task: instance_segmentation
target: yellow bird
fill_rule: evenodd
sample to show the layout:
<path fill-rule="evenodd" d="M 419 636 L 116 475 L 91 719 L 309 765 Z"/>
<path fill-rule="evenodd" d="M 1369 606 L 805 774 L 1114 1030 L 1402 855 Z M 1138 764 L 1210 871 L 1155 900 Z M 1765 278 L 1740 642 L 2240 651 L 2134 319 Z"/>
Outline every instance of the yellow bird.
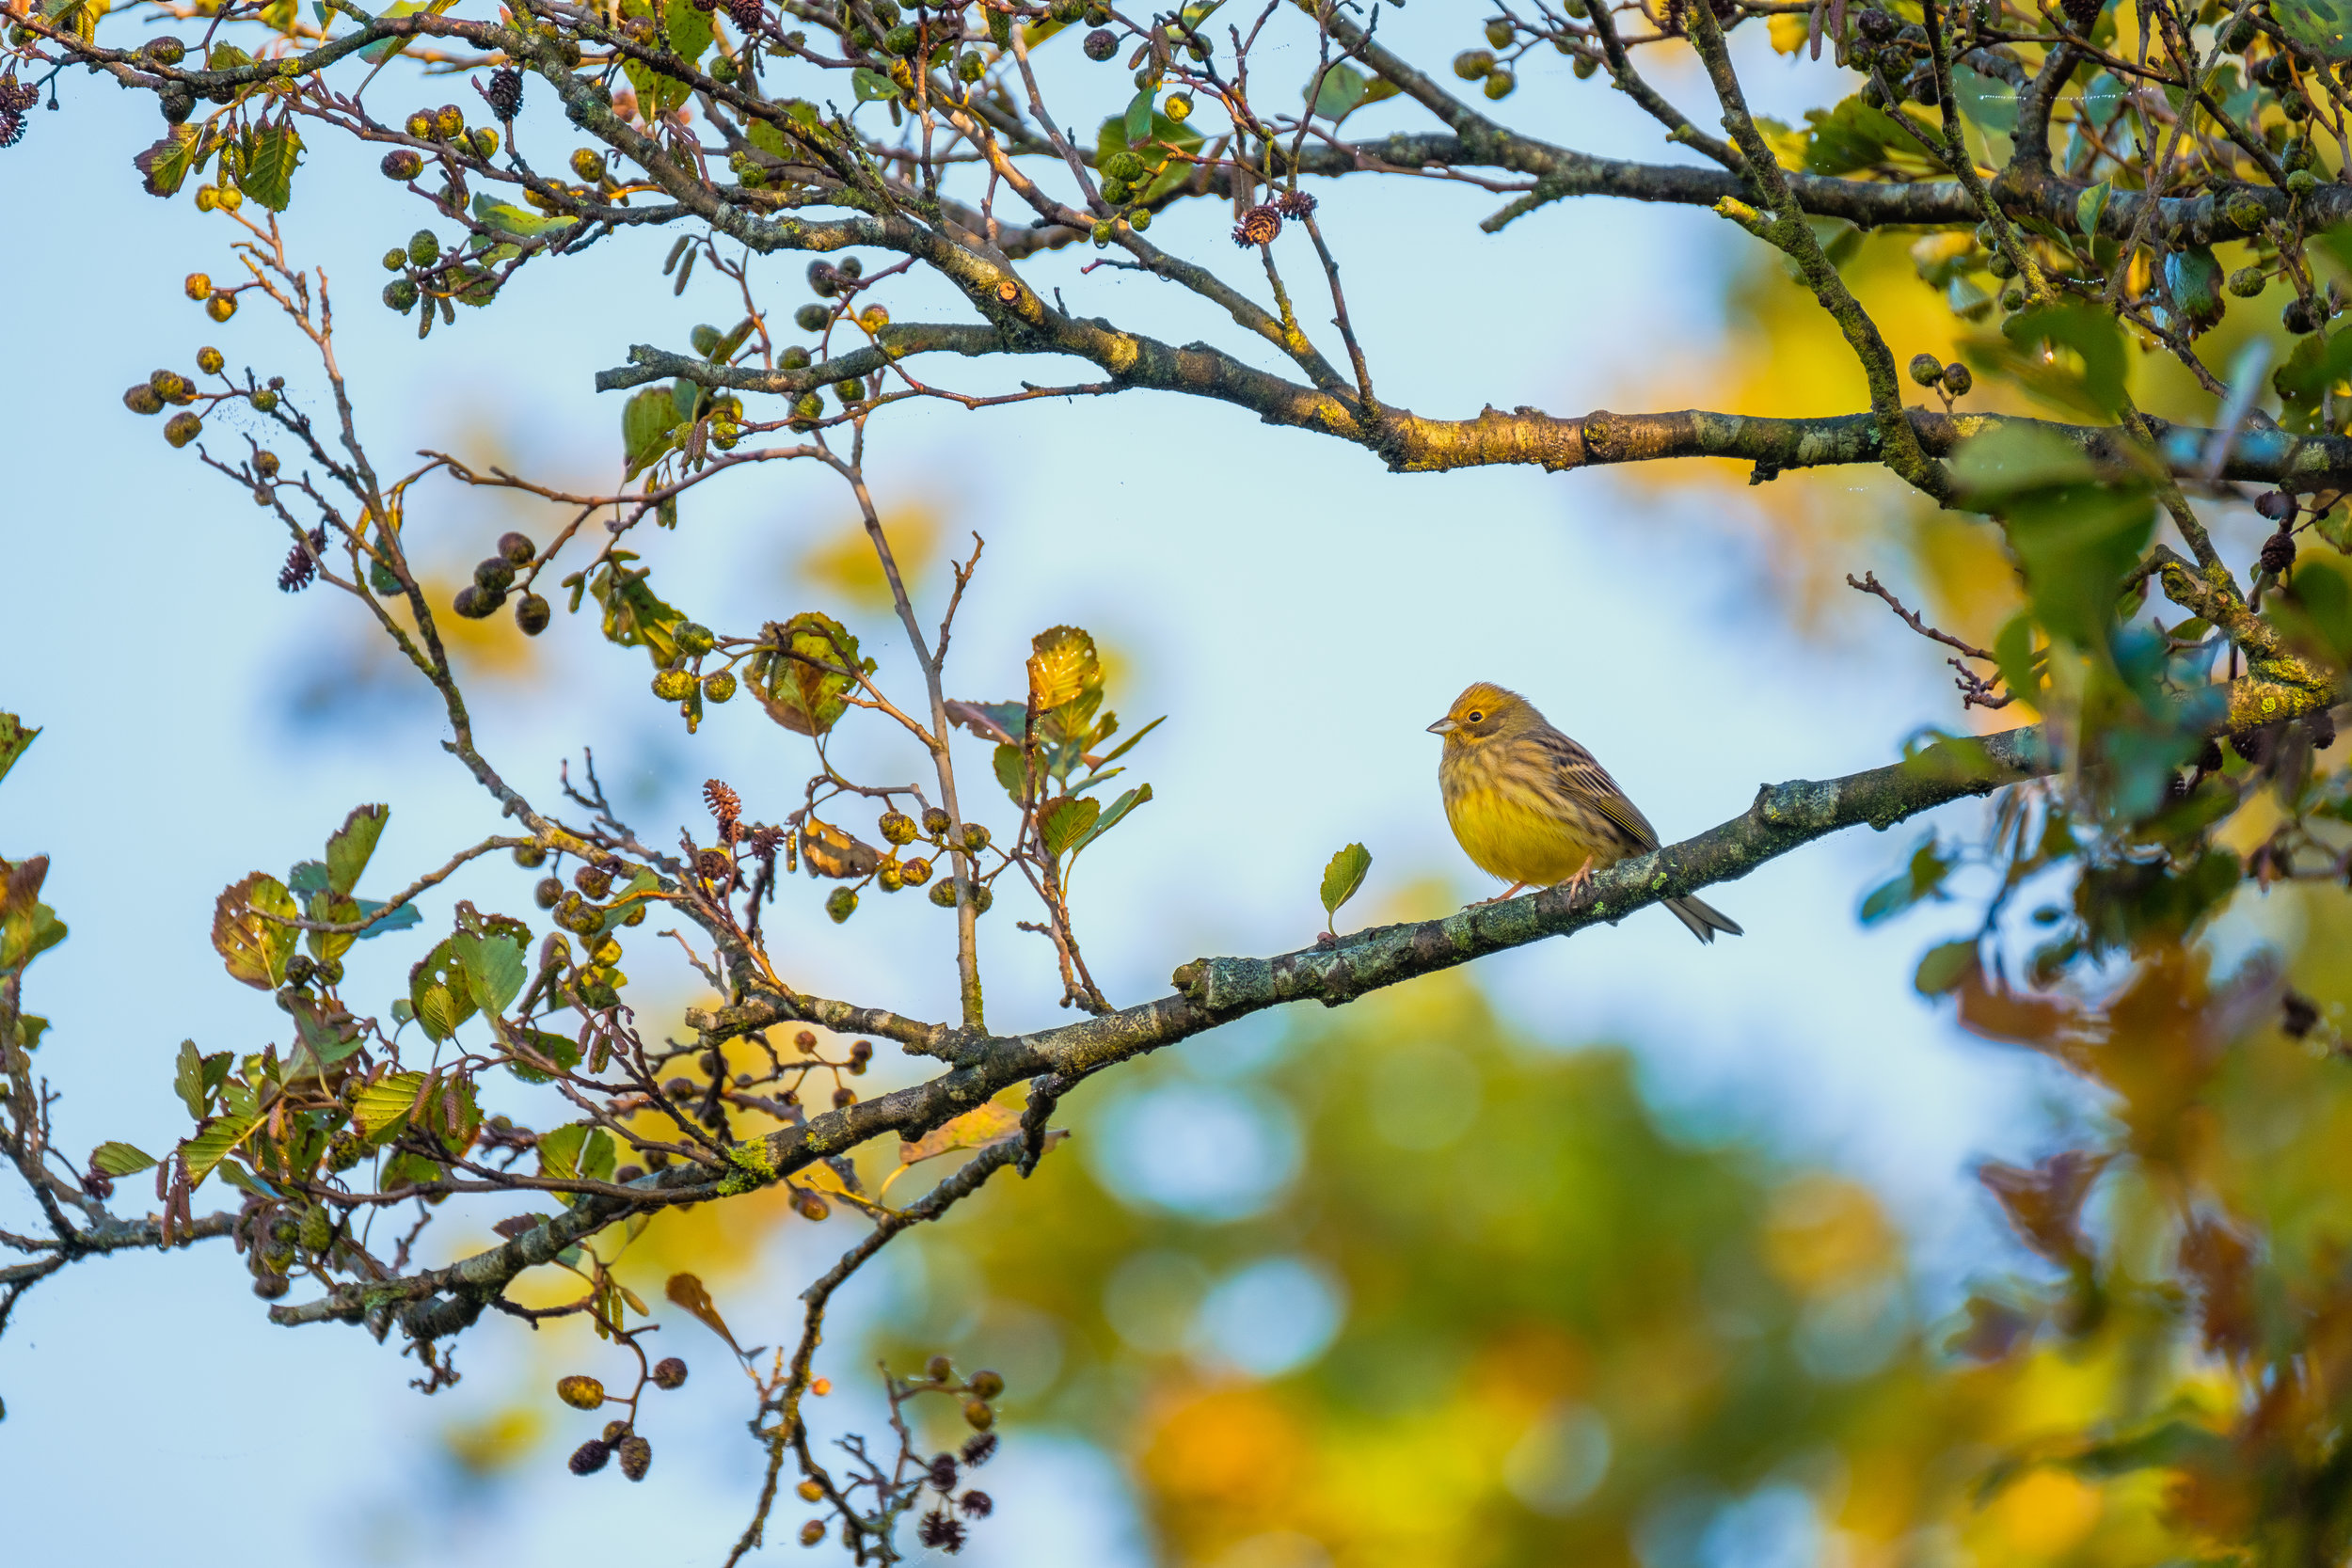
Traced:
<path fill-rule="evenodd" d="M 1439 781 L 1450 825 L 1465 851 L 1482 869 L 1514 884 L 1497 898 L 1507 898 L 1528 886 L 1568 882 L 1579 890 L 1595 871 L 1660 847 L 1655 829 L 1588 751 L 1549 723 L 1524 697 L 1483 681 L 1469 687 L 1429 731 L 1443 736 Z M 1718 934 L 1743 935 L 1740 927 L 1699 899 L 1686 896 L 1664 904 L 1704 943 Z"/>

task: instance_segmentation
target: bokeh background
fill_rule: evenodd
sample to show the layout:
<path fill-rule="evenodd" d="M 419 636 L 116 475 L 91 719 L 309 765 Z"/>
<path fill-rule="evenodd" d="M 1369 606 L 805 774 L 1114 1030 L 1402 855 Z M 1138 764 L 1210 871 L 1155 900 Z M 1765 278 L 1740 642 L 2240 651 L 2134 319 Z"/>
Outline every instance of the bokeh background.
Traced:
<path fill-rule="evenodd" d="M 1835 838 L 1711 895 L 1749 933 L 1702 951 L 1661 911 L 1327 1013 L 1257 1018 L 1092 1083 L 1068 1103 L 1069 1146 L 892 1250 L 845 1295 L 824 1354 L 842 1431 L 875 1420 L 873 1360 L 948 1351 L 1010 1383 L 976 1560 L 1105 1565 L 1640 1561 L 1649 1568 L 2064 1552 L 2102 1504 L 2080 1481 L 2049 1474 L 1920 1537 L 1917 1495 L 1960 1485 L 1968 1452 L 2042 1397 L 1979 1398 L 1941 1370 L 1968 1284 L 2027 1265 L 1970 1174 L 1980 1158 L 2028 1159 L 2090 1109 L 2046 1063 L 1965 1037 L 1909 987 L 1915 954 L 1974 920 L 1954 908 L 1865 930 L 1857 899 L 1907 856 L 1919 829 Z M 1089 856 L 1074 893 L 1094 974 L 1119 1002 L 1156 995 L 1178 962 L 1310 942 L 1324 861 L 1361 840 L 1375 863 L 1343 925 L 1435 912 L 1490 891 L 1445 833 L 1426 724 L 1473 678 L 1514 685 L 1595 750 L 1672 840 L 1739 813 L 1760 783 L 1876 766 L 1923 724 L 1964 725 L 1936 652 L 1838 581 L 1867 568 L 1980 634 L 2011 593 L 1983 536 L 1928 521 L 1869 476 L 1791 477 L 1756 490 L 1735 470 L 1389 476 L 1366 453 L 1207 404 L 1134 395 L 966 413 L 943 405 L 890 413 L 872 443 L 881 497 L 935 618 L 947 552 L 988 542 L 955 637 L 952 689 L 977 700 L 1016 694 L 1031 633 L 1072 621 L 1103 643 L 1122 717 L 1168 721 L 1130 760 L 1156 799 Z M 154 135 L 144 103 L 74 80 L 0 167 L 11 227 L 0 702 L 46 732 L 0 790 L 0 851 L 54 856 L 47 894 L 73 932 L 34 973 L 63 1143 L 167 1146 L 184 1130 L 168 1069 L 179 1041 L 258 1050 L 283 1016 L 221 974 L 204 933 L 223 884 L 308 856 L 356 802 L 391 803 L 372 893 L 495 827 L 486 802 L 441 751 L 438 709 L 330 594 L 280 595 L 276 525 L 119 405 L 121 387 L 207 344 L 315 395 L 315 365 L 262 308 L 215 327 L 179 291 L 188 270 L 230 277 L 228 224 L 141 195 L 128 159 Z M 710 1338 L 682 1317 L 660 1337 L 696 1373 L 654 1412 L 651 1479 L 573 1481 L 561 1458 L 593 1425 L 550 1397 L 558 1371 L 600 1370 L 585 1332 L 486 1321 L 460 1347 L 461 1386 L 421 1399 L 412 1364 L 351 1329 L 272 1330 L 226 1245 L 79 1266 L 32 1294 L 0 1347 L 0 1485 L 24 1560 L 64 1564 L 180 1556 L 198 1519 L 244 1564 L 714 1562 L 740 1527 L 757 1480 L 745 1390 Z M 1779 267 L 1707 212 L 1570 201 L 1481 235 L 1496 198 L 1462 184 L 1368 178 L 1319 191 L 1382 392 L 1418 410 L 1862 406 L 1859 373 Z M 321 145 L 298 177 L 290 249 L 333 279 L 342 356 L 378 461 L 431 447 L 586 488 L 618 478 L 620 398 L 592 392 L 594 372 L 741 311 L 708 272 L 679 300 L 658 274 L 667 237 L 619 236 L 421 341 L 375 302 L 378 255 L 421 221 L 354 148 Z M 538 642 L 458 623 L 486 753 L 543 802 L 581 748 L 649 840 L 672 837 L 712 775 L 772 816 L 798 800 L 804 745 L 739 702 L 692 736 L 647 691 L 644 659 L 563 617 Z M 817 608 L 842 616 L 902 685 L 913 669 L 857 559 L 848 499 L 825 475 L 768 468 L 694 494 L 678 532 L 640 542 L 666 598 L 723 630 Z M 950 920 L 917 897 L 879 898 L 835 928 L 806 881 L 788 883 L 771 925 L 793 974 L 922 1017 L 951 1010 Z M 858 1233 L 753 1201 L 658 1229 L 631 1268 L 698 1267 L 747 1343 L 789 1338 L 800 1288 Z M 1212 309 L 1074 248 L 1025 268 L 1075 309 L 1252 353 Z M 1523 72 L 1514 122 L 1589 150 L 1670 157 L 1628 105 L 1548 59 Z M 552 516 L 434 481 L 410 503 L 409 547 L 455 580 L 505 527 L 548 535 Z M 1002 910 L 982 926 L 993 1021 L 1028 1027 L 1057 1019 L 1050 955 Z M 1914 285 L 1899 242 L 1856 263 L 1899 355 L 1949 349 L 1963 327 Z M 1742 30 L 1758 104 L 1786 117 L 1844 90 Z M 1391 44 L 1434 61 L 1470 41 L 1442 7 L 1383 13 Z M 485 863 L 425 904 L 527 908 L 526 873 Z M 389 940 L 354 950 L 352 996 L 388 1002 L 415 955 Z M 871 725 L 846 729 L 837 753 L 873 776 L 911 774 L 912 751 Z M 1163 218 L 1172 248 L 1215 256 L 1231 215 L 1205 205 Z M 636 1006 L 694 1001 L 688 976 L 632 963 Z M 803 298 L 794 261 L 758 264 L 779 317 Z M 955 308 L 914 283 L 883 297 L 900 321 Z M 1031 365 L 925 368 L 993 388 Z M 522 123 L 544 157 L 564 130 L 539 103 Z M 444 1222 L 443 1248 L 485 1241 L 488 1216 Z M 1274 46 L 1259 68 L 1307 74 L 1311 55 Z M 1390 102 L 1350 132 L 1423 123 Z"/>

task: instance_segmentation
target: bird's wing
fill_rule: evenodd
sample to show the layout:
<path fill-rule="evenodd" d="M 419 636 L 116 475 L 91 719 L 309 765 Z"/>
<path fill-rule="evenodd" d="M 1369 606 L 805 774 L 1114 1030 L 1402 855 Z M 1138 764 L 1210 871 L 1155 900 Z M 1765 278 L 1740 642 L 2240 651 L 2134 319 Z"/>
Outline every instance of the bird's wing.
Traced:
<path fill-rule="evenodd" d="M 1547 724 L 1535 737 L 1552 762 L 1558 788 L 1597 812 L 1643 853 L 1659 847 L 1659 839 L 1650 822 L 1586 748 Z"/>

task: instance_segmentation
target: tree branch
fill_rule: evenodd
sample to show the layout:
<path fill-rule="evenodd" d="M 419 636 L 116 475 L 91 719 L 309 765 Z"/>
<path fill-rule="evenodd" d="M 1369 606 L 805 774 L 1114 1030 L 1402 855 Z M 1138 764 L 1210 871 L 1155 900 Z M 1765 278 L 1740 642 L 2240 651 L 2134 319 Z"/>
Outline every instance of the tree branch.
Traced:
<path fill-rule="evenodd" d="M 413 1338 L 433 1338 L 466 1327 L 525 1269 L 548 1262 L 572 1243 L 642 1209 L 719 1197 L 778 1180 L 890 1132 L 914 1139 L 1014 1084 L 1050 1074 L 1066 1083 L 1274 1006 L 1312 999 L 1330 1006 L 1490 954 L 1621 919 L 1649 905 L 1738 878 L 1813 840 L 1863 822 L 1883 830 L 1924 810 L 2056 770 L 2041 728 L 2028 726 L 1979 740 L 1943 741 L 1908 761 L 1837 779 L 1763 787 L 1747 812 L 1702 834 L 1598 872 L 1580 894 L 1559 886 L 1436 920 L 1361 930 L 1331 944 L 1263 958 L 1199 958 L 1177 969 L 1173 995 L 1035 1034 L 970 1041 L 950 1072 L 733 1147 L 728 1170 L 677 1164 L 632 1184 L 645 1193 L 642 1202 L 595 1196 L 500 1246 L 406 1278 L 340 1288 L 311 1302 L 273 1307 L 271 1320 L 284 1326 L 330 1321 L 364 1322 L 381 1337 L 395 1322 Z M 751 998 L 702 1022 L 704 1048 L 791 1019 L 790 1000 Z M 2324 694 L 2304 692 L 2290 699 L 2304 712 L 2323 705 Z"/>

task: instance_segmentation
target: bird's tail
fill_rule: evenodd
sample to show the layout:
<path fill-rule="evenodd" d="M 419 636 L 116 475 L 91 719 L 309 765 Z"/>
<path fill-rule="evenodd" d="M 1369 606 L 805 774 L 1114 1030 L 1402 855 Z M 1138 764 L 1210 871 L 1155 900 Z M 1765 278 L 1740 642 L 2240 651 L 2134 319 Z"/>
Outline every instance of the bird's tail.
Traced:
<path fill-rule="evenodd" d="M 1718 932 L 1734 936 L 1745 934 L 1739 925 L 1710 906 L 1694 897 L 1665 900 L 1665 906 L 1703 943 L 1711 942 Z"/>

